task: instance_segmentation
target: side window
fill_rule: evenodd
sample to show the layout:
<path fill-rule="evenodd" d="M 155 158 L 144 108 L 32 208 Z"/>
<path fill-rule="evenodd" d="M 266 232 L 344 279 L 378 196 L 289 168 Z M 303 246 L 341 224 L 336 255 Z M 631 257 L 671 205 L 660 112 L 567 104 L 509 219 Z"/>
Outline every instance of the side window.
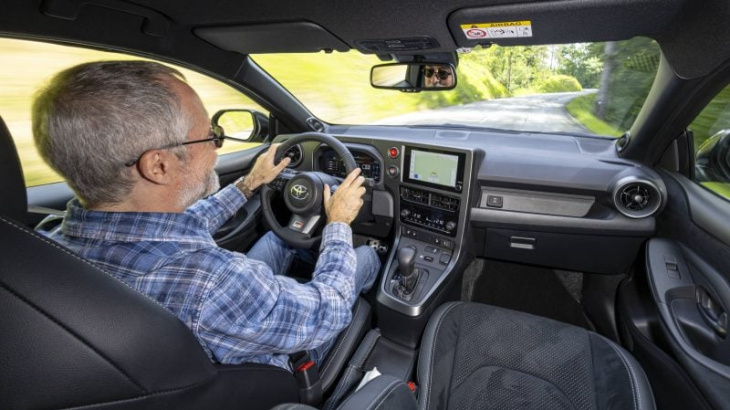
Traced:
<path fill-rule="evenodd" d="M 730 86 L 728 86 L 715 97 L 692 122 L 689 127 L 693 134 L 694 142 L 695 166 L 695 180 L 705 187 L 730 201 Z"/>
<path fill-rule="evenodd" d="M 129 60 L 141 58 L 122 54 L 30 41 L 0 38 L 0 54 L 3 62 L 0 66 L 0 89 L 2 93 L 0 100 L 0 114 L 8 126 L 19 153 L 25 177 L 26 186 L 36 186 L 64 180 L 46 165 L 37 152 L 33 140 L 31 128 L 31 109 L 33 98 L 37 90 L 56 73 L 66 68 L 86 62 L 105 60 Z M 219 81 L 180 67 L 170 65 L 181 71 L 191 86 L 200 96 L 208 112 L 212 116 L 219 110 L 229 108 L 253 109 L 268 115 L 268 112 L 240 92 Z M 250 148 L 260 144 L 228 141 L 218 154 L 223 154 Z"/>

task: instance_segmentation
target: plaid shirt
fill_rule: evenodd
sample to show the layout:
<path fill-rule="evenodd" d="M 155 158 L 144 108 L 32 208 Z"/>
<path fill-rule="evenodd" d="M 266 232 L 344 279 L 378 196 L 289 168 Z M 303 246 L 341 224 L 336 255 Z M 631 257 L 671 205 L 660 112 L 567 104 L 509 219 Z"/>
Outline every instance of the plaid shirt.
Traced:
<path fill-rule="evenodd" d="M 87 211 L 75 199 L 69 203 L 66 216 L 60 228 L 47 235 L 139 291 L 154 299 L 171 311 L 190 328 L 213 361 L 232 364 L 250 362 L 270 364 L 289 369 L 288 354 L 313 349 L 332 339 L 351 322 L 351 308 L 357 296 L 355 281 L 356 256 L 352 246 L 352 233 L 348 225 L 341 223 L 328 224 L 324 229 L 320 254 L 312 280 L 305 284 L 275 273 L 264 263 L 217 246 L 211 235 L 245 203 L 245 198 L 235 186 L 228 186 L 212 197 L 197 202 L 184 213 L 128 213 Z"/>

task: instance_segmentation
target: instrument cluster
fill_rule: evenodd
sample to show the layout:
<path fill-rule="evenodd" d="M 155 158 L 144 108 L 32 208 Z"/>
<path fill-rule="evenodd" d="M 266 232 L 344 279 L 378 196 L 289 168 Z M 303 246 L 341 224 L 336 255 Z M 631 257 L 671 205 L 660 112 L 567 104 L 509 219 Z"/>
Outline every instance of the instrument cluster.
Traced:
<path fill-rule="evenodd" d="M 355 150 L 350 150 L 358 167 L 362 169 L 362 175 L 367 178 L 371 178 L 376 181 L 380 181 L 381 175 L 381 165 L 379 161 L 366 153 Z M 346 177 L 346 172 L 345 167 L 339 156 L 334 150 L 328 149 L 319 157 L 318 166 L 321 171 L 330 175 L 338 177 Z"/>

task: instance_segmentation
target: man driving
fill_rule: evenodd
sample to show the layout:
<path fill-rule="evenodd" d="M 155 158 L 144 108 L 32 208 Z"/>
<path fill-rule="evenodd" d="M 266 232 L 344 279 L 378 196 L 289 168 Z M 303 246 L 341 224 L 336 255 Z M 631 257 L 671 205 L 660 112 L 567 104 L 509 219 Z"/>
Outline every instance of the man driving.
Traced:
<path fill-rule="evenodd" d="M 118 61 L 82 64 L 60 72 L 39 92 L 33 107 L 33 133 L 40 154 L 51 167 L 64 177 L 77 196 L 69 204 L 62 225 L 47 235 L 169 309 L 191 329 L 212 361 L 231 364 L 250 362 L 270 364 L 289 369 L 289 354 L 307 350 L 320 365 L 336 338 L 352 319 L 351 309 L 359 293 L 370 289 L 380 268 L 380 260 L 370 247 L 353 248 L 351 224 L 363 204 L 364 180 L 358 168 L 348 175 L 332 195 L 327 185 L 324 190 L 324 207 L 328 222 L 323 230 L 320 253 L 310 282 L 300 283 L 284 275 L 297 252 L 270 232 L 260 239 L 246 255 L 217 247 L 212 235 L 246 203 L 259 187 L 272 181 L 289 163 L 288 157 L 275 166 L 276 144 L 258 158 L 248 175 L 220 190 L 215 167 L 218 149 L 225 139 L 211 124 L 200 99 L 178 71 L 154 62 Z"/>
<path fill-rule="evenodd" d="M 426 65 L 423 69 L 424 84 L 426 88 L 439 88 L 452 87 L 454 83 L 454 78 L 452 68 L 448 65 Z"/>

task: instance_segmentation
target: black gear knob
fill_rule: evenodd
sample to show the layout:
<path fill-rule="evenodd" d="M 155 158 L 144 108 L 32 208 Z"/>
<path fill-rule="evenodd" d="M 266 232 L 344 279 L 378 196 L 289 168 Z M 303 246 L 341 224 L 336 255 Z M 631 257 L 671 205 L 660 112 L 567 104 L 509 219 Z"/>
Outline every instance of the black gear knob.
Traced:
<path fill-rule="evenodd" d="M 399 248 L 397 256 L 398 260 L 399 270 L 403 278 L 407 278 L 411 277 L 414 273 L 415 259 L 416 255 L 416 251 L 415 247 L 409 246 Z"/>

